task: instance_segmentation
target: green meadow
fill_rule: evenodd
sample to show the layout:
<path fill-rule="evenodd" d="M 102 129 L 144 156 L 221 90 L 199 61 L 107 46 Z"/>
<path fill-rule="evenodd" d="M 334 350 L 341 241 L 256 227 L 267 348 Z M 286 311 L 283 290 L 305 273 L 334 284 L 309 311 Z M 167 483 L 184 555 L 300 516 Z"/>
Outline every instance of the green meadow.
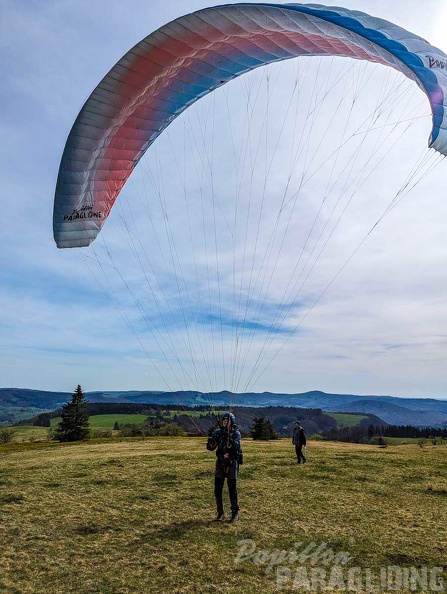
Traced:
<path fill-rule="evenodd" d="M 105 414 L 101 415 L 93 415 L 89 417 L 89 424 L 92 429 L 109 430 L 113 429 L 116 422 L 120 425 L 129 424 L 140 424 L 145 422 L 148 416 L 144 414 Z M 57 417 L 51 420 L 51 425 L 55 427 L 61 420 L 61 417 Z"/>
<path fill-rule="evenodd" d="M 119 425 L 132 424 L 137 424 L 142 423 L 147 419 L 147 415 L 141 414 L 105 414 L 103 415 L 94 415 L 89 417 L 89 421 L 91 429 L 96 430 L 112 430 L 117 421 Z M 12 439 L 14 442 L 39 441 L 45 441 L 48 437 L 48 428 L 26 425 L 16 425 L 8 428 L 14 433 Z M 51 428 L 55 428 L 60 421 L 62 417 L 56 417 L 51 420 Z"/>
<path fill-rule="evenodd" d="M 337 427 L 341 428 L 342 427 L 352 427 L 357 425 L 363 420 L 368 417 L 366 415 L 347 413 L 324 413 L 333 418 L 337 421 Z"/>
<path fill-rule="evenodd" d="M 204 438 L 153 438 L 145 439 L 70 444 L 12 443 L 0 446 L 0 543 L 0 592 L 15 594 L 233 593 L 245 594 L 283 592 L 325 591 L 339 592 L 351 568 L 351 590 L 366 592 L 362 571 L 375 578 L 383 572 L 393 580 L 389 592 L 429 592 L 439 577 L 436 569 L 446 565 L 447 535 L 447 445 L 405 445 L 380 448 L 376 446 L 310 441 L 306 465 L 296 465 L 290 439 L 268 442 L 243 441 L 244 460 L 238 484 L 241 505 L 240 520 L 234 524 L 211 522 L 215 515 L 213 492 L 214 453 L 206 452 Z M 389 587 L 382 584 L 376 592 L 387 592 Z"/>

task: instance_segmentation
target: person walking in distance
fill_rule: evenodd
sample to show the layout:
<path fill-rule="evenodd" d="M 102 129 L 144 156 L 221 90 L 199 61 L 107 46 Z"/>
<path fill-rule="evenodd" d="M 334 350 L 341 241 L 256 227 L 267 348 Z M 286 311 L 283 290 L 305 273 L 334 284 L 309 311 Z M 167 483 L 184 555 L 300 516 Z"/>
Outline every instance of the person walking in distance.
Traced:
<path fill-rule="evenodd" d="M 237 479 L 239 466 L 242 462 L 241 435 L 239 430 L 235 422 L 234 414 L 226 412 L 223 416 L 220 423 L 220 427 L 214 431 L 207 441 L 207 448 L 210 452 L 216 450 L 216 459 L 214 488 L 214 492 L 217 509 L 217 516 L 215 521 L 224 521 L 223 490 L 225 479 L 227 479 L 228 488 L 232 513 L 230 523 L 238 520 L 239 508 L 237 486 Z"/>
<path fill-rule="evenodd" d="M 297 458 L 297 463 L 300 464 L 301 462 L 305 463 L 306 459 L 302 452 L 303 447 L 306 445 L 306 438 L 302 427 L 299 421 L 295 421 L 295 426 L 293 431 L 292 444 L 295 445 L 295 450 Z"/>

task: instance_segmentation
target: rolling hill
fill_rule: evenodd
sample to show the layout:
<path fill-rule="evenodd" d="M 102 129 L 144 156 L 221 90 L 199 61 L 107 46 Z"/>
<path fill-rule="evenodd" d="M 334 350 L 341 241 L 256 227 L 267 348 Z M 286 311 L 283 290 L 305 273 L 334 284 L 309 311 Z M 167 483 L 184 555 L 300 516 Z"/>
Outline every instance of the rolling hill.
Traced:
<path fill-rule="evenodd" d="M 416 398 L 401 398 L 389 396 L 334 394 L 317 391 L 290 394 L 266 392 L 260 393 L 231 394 L 226 391 L 211 394 L 189 391 L 172 392 L 150 391 L 96 391 L 86 393 L 87 400 L 91 402 L 125 402 L 136 403 L 181 404 L 187 406 L 209 405 L 211 401 L 214 406 L 226 407 L 230 401 L 235 405 L 260 407 L 267 406 L 283 406 L 303 408 L 317 408 L 330 412 L 354 412 L 375 415 L 387 423 L 402 425 L 414 425 L 420 427 L 447 427 L 447 400 Z M 54 392 L 16 388 L 1 388 L 0 393 L 0 421 L 10 421 L 26 418 L 27 410 L 30 417 L 39 412 L 54 410 L 66 402 L 72 394 L 65 392 Z"/>

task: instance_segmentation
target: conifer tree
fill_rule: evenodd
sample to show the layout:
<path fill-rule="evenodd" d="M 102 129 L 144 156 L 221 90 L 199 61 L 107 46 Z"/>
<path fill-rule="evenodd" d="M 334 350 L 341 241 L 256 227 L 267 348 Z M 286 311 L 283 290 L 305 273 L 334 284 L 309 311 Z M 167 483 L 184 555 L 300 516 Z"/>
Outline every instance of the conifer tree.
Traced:
<path fill-rule="evenodd" d="M 62 418 L 55 432 L 55 439 L 62 442 L 86 440 L 89 436 L 89 418 L 87 412 L 87 407 L 85 397 L 82 389 L 79 384 L 72 396 L 71 400 L 62 407 Z"/>
<path fill-rule="evenodd" d="M 263 418 L 264 417 L 259 418 L 255 417 L 253 421 L 253 425 L 250 430 L 251 437 L 255 440 L 271 440 L 278 439 L 278 434 L 275 430 L 270 420 Z"/>

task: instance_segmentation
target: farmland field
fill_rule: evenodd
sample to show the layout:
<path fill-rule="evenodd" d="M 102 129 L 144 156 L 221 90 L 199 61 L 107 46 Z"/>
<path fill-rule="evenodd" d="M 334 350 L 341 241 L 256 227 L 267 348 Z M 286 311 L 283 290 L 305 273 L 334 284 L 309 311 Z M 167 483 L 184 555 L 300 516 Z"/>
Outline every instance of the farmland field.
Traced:
<path fill-rule="evenodd" d="M 12 439 L 14 442 L 29 441 L 40 441 L 48 439 L 48 428 L 26 425 L 21 425 L 17 426 L 9 427 L 12 432 Z"/>
<path fill-rule="evenodd" d="M 112 430 L 116 421 L 120 426 L 126 424 L 140 424 L 147 420 L 147 415 L 143 414 L 103 414 L 101 415 L 93 415 L 89 417 L 89 424 L 92 429 Z M 51 426 L 54 427 L 61 421 L 61 417 L 57 417 L 51 420 Z"/>
<path fill-rule="evenodd" d="M 361 421 L 367 418 L 367 416 L 359 414 L 339 413 L 324 413 L 333 418 L 337 421 L 337 427 L 341 428 L 342 427 L 350 427 L 358 425 Z"/>
<path fill-rule="evenodd" d="M 240 520 L 234 524 L 210 522 L 215 515 L 213 495 L 214 454 L 206 451 L 203 438 L 153 438 L 99 443 L 61 444 L 7 444 L 0 447 L 0 540 L 3 548 L 0 558 L 0 592 L 28 594 L 209 593 L 265 593 L 306 591 L 302 580 L 309 578 L 308 591 L 338 591 L 335 582 L 323 582 L 335 566 L 339 581 L 347 578 L 350 567 L 356 579 L 354 590 L 362 593 L 367 569 L 374 582 L 382 573 L 396 589 L 380 586 L 376 592 L 430 592 L 439 582 L 446 561 L 447 537 L 447 446 L 409 445 L 380 448 L 374 446 L 310 441 L 307 464 L 296 466 L 290 440 L 267 442 L 243 441 L 245 459 L 238 484 L 241 508 Z M 278 550 L 284 550 L 281 564 L 278 557 Z"/>
<path fill-rule="evenodd" d="M 89 417 L 89 423 L 92 430 L 112 430 L 117 421 L 119 425 L 130 424 L 137 424 L 142 423 L 147 419 L 147 415 L 141 414 L 109 414 L 105 415 L 94 415 Z M 45 441 L 48 437 L 48 428 L 28 425 L 18 425 L 10 428 L 13 433 L 12 439 L 14 442 L 35 441 Z M 56 417 L 51 420 L 51 427 L 54 429 L 60 421 L 62 417 Z"/>

